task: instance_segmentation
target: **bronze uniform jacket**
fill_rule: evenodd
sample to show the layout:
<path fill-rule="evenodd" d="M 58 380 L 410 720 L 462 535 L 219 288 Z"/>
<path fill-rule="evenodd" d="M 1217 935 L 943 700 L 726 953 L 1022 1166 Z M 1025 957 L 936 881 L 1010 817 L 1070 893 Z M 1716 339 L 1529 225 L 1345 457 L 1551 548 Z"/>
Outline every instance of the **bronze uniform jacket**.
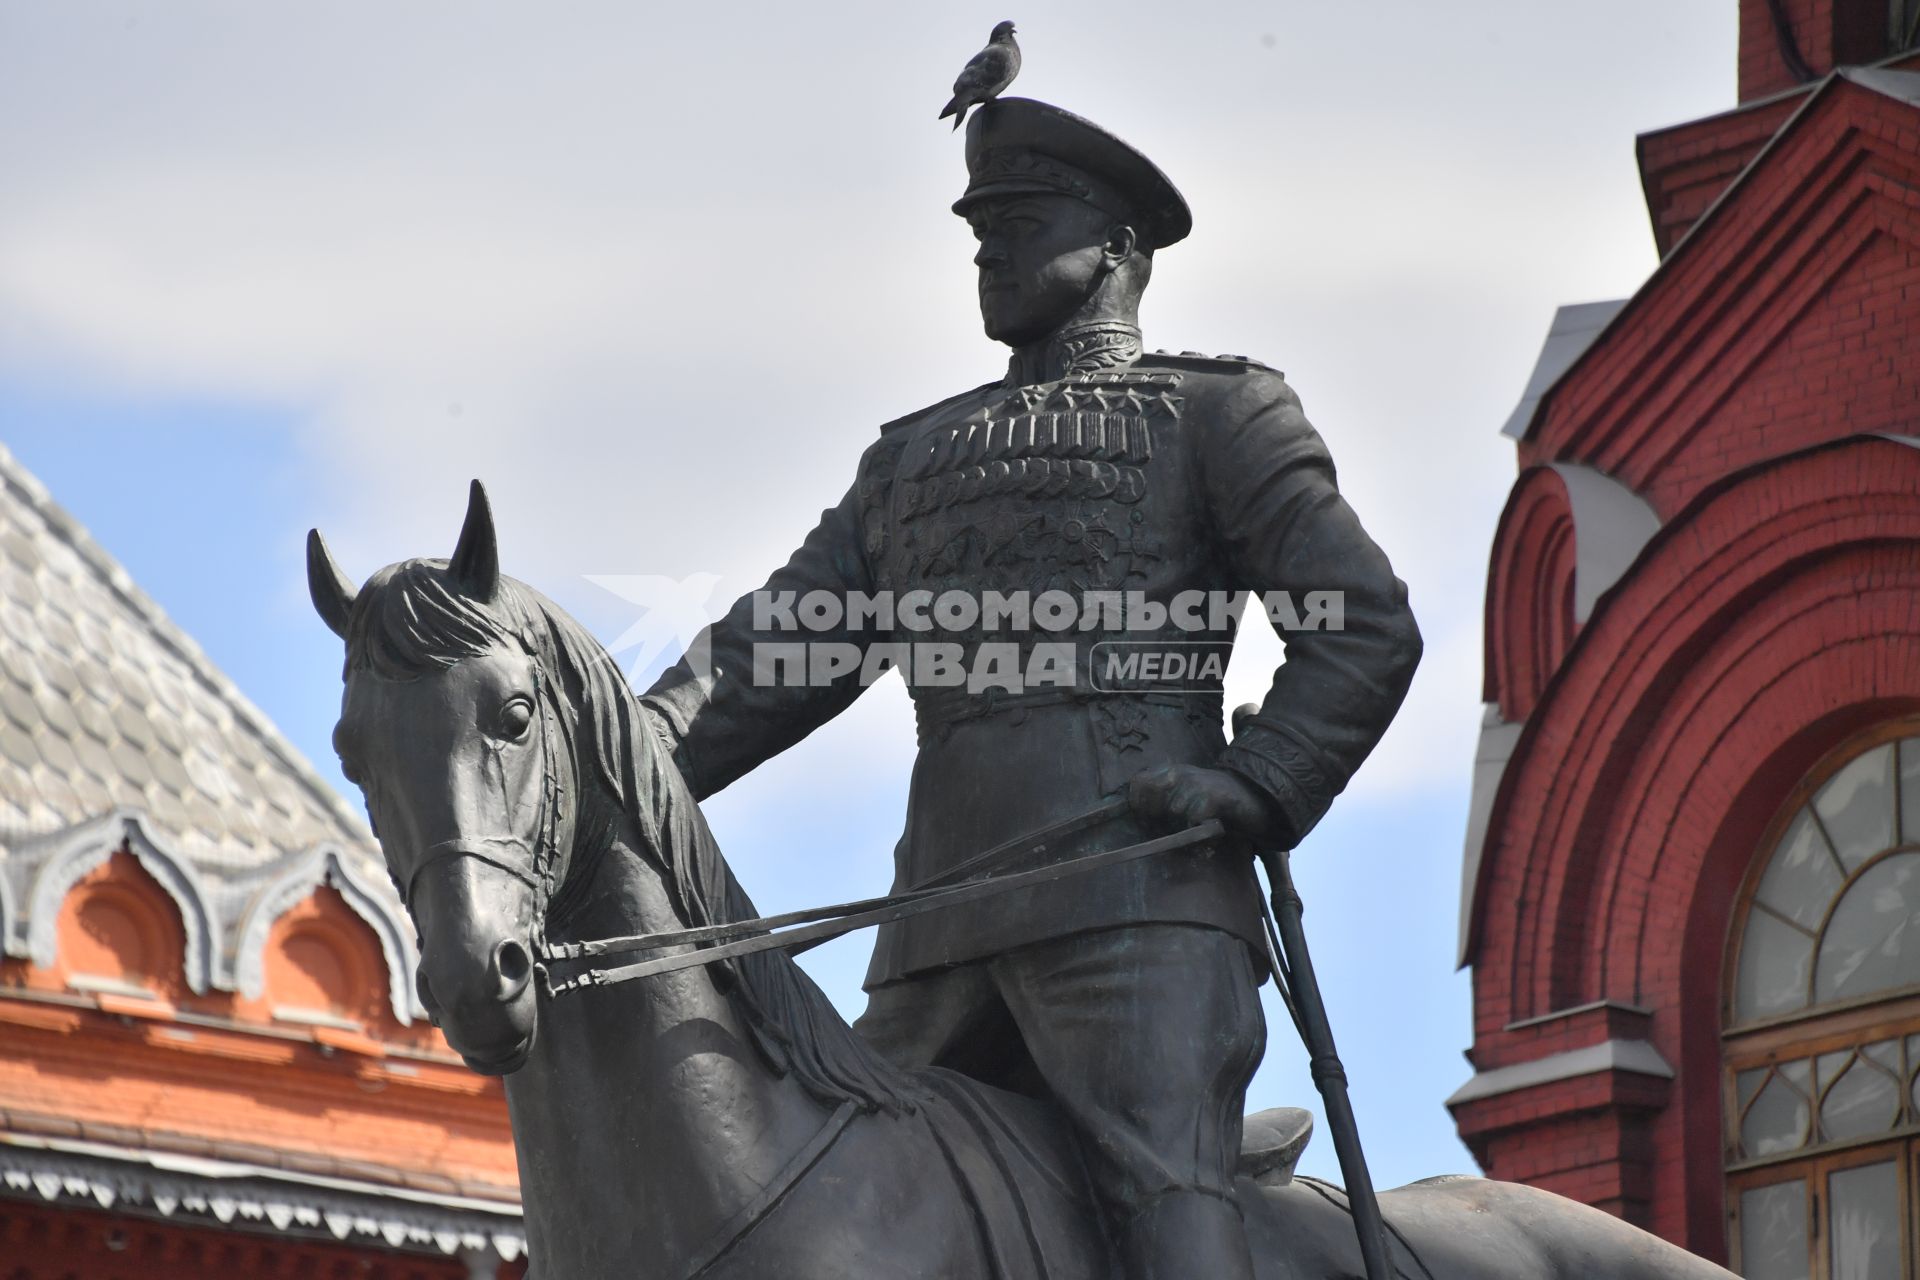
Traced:
<path fill-rule="evenodd" d="M 697 797 L 710 795 L 847 708 L 864 686 L 857 669 L 818 686 L 755 682 L 756 646 L 817 640 L 872 653 L 873 645 L 957 644 L 961 670 L 990 677 L 971 688 L 908 674 L 921 732 L 894 886 L 905 890 L 985 849 L 1082 811 L 1119 792 L 1138 770 L 1169 762 L 1233 769 L 1267 795 L 1278 818 L 1270 839 L 1289 845 L 1312 829 L 1384 732 L 1405 694 L 1422 647 L 1403 585 L 1338 491 L 1332 459 L 1281 374 L 1243 359 L 1157 355 L 1027 385 L 989 384 L 888 424 L 860 460 L 855 484 L 762 590 L 772 595 L 911 593 L 1062 593 L 1083 605 L 1135 593 L 1150 606 L 1126 619 L 1085 606 L 1069 631 L 985 627 L 951 612 L 948 626 L 755 631 L 753 596 L 745 597 L 695 642 L 710 675 L 683 659 L 645 695 Z M 882 928 L 866 985 L 999 953 L 1044 938 L 1144 922 L 1183 922 L 1227 929 L 1258 945 L 1257 891 L 1243 849 L 1173 853 Z M 1256 716 L 1227 744 L 1218 679 L 1151 680 L 1112 661 L 1130 647 L 1195 654 L 1231 643 L 1233 625 L 1196 609 L 1162 619 L 1146 616 L 1192 592 L 1284 592 L 1300 612 L 1309 592 L 1340 592 L 1342 628 L 1285 632 L 1286 655 Z M 1153 835 L 1128 819 L 1088 832 L 1047 858 L 1113 848 Z M 1050 684 L 1011 690 L 993 676 L 1027 668 L 1038 645 L 1052 645 Z M 780 673 L 759 650 L 760 680 Z"/>

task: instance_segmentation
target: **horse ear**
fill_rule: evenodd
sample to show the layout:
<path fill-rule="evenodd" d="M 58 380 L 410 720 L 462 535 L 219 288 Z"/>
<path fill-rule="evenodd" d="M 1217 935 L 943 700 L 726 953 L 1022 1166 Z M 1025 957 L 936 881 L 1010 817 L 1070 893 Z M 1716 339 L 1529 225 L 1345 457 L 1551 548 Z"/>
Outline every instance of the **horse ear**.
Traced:
<path fill-rule="evenodd" d="M 310 596 L 319 615 L 329 628 L 343 640 L 347 638 L 349 618 L 357 591 L 336 563 L 318 530 L 311 528 L 307 540 L 307 567 Z"/>
<path fill-rule="evenodd" d="M 492 601 L 498 587 L 500 575 L 496 534 L 489 501 L 482 483 L 476 479 L 471 482 L 469 504 L 462 530 L 449 566 L 450 573 L 464 593 L 484 603 Z"/>

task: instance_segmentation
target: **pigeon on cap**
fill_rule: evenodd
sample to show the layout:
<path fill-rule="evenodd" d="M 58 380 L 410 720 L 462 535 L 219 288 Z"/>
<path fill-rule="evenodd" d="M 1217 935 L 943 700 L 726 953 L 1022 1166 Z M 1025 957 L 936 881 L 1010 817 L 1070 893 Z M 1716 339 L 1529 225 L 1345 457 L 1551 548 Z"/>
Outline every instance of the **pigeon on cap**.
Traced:
<path fill-rule="evenodd" d="M 993 28 L 988 44 L 967 63 L 953 85 L 953 96 L 938 117 L 955 116 L 954 129 L 958 130 L 970 106 L 998 97 L 1009 86 L 1020 70 L 1022 57 L 1015 35 L 1015 27 L 1013 21 L 1002 21 Z"/>
<path fill-rule="evenodd" d="M 1134 147 L 1092 122 L 1050 104 L 1023 98 L 1001 98 L 983 103 L 968 120 L 965 149 L 970 181 L 952 210 L 963 217 L 970 206 L 984 199 L 1020 194 L 1066 194 L 1086 201 L 1132 226 L 1147 249 L 1160 249 L 1188 236 L 1193 222 L 1187 203 L 1163 172 Z"/>

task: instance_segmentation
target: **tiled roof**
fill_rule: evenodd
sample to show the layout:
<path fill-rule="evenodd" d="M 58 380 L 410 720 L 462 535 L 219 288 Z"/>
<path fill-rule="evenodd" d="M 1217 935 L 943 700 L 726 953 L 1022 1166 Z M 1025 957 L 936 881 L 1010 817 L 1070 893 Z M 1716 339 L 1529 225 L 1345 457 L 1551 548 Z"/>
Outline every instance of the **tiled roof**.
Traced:
<path fill-rule="evenodd" d="M 0 446 L 0 847 L 23 845 L 120 808 L 140 811 L 151 829 L 213 882 L 238 877 L 327 843 L 371 857 L 371 839 L 361 820 L 268 721 L 15 460 Z"/>
<path fill-rule="evenodd" d="M 238 1026 L 259 1016 L 192 1000 L 222 990 L 255 1001 L 272 996 L 266 959 L 275 922 L 325 884 L 372 930 L 384 965 L 387 1004 L 401 1025 L 421 1016 L 412 978 L 419 957 L 411 928 L 363 820 L 14 458 L 0 447 L 0 959 L 45 972 L 60 963 L 63 905 L 74 885 L 123 849 L 179 910 L 185 996 L 179 1008 L 136 982 L 124 994 L 79 985 L 93 974 L 67 975 L 67 992 L 0 991 L 33 1014 L 94 1004 L 104 1013 L 175 1023 L 184 1044 L 238 1030 L 280 1047 L 306 1037 L 324 1054 L 387 1051 L 358 1031 L 344 1051 L 343 1027 L 293 1022 L 276 1006 L 273 1026 Z M 525 1251 L 515 1188 L 453 1177 L 436 1154 L 398 1148 L 385 1160 L 362 1138 L 340 1155 L 302 1126 L 310 1112 L 324 1134 L 346 1113 L 360 1126 L 400 1113 L 354 1108 L 368 1079 L 328 1069 L 297 1084 L 298 1107 L 248 1096 L 250 1126 L 215 1121 L 204 1099 L 158 1104 L 186 1093 L 175 1062 L 152 1074 L 101 1019 L 82 1028 L 108 1034 L 81 1049 L 82 1074 L 50 1059 L 32 1059 L 25 1096 L 0 1100 L 0 1202 L 37 1197 L 58 1205 L 111 1207 L 117 1212 L 431 1255 L 465 1255 L 479 1275 Z M 56 1081 L 83 1081 L 85 1091 L 65 1096 Z M 336 1084 L 351 1101 L 318 1102 Z M 117 1077 L 104 1093 L 89 1071 Z M 102 1111 L 128 1123 L 96 1123 Z"/>
<path fill-rule="evenodd" d="M 378 936 L 386 959 L 394 1013 L 405 1024 L 419 1011 L 410 976 L 417 957 L 414 939 L 370 833 L 360 818 L 202 652 L 9 454 L 0 446 L 0 954 L 53 964 L 60 899 L 72 884 L 124 844 L 178 904 L 186 934 L 185 978 L 195 993 L 217 988 L 258 995 L 260 949 L 274 917 L 322 883 L 334 885 Z"/>

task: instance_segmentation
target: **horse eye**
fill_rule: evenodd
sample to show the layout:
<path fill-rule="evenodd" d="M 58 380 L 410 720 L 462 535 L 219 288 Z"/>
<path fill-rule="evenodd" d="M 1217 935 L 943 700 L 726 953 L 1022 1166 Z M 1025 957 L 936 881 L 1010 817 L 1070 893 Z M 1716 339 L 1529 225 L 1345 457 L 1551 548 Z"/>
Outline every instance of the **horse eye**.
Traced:
<path fill-rule="evenodd" d="M 525 735 L 532 721 L 533 709 L 530 701 L 522 697 L 516 697 L 508 702 L 501 710 L 499 718 L 500 734 L 504 738 L 517 741 Z"/>

